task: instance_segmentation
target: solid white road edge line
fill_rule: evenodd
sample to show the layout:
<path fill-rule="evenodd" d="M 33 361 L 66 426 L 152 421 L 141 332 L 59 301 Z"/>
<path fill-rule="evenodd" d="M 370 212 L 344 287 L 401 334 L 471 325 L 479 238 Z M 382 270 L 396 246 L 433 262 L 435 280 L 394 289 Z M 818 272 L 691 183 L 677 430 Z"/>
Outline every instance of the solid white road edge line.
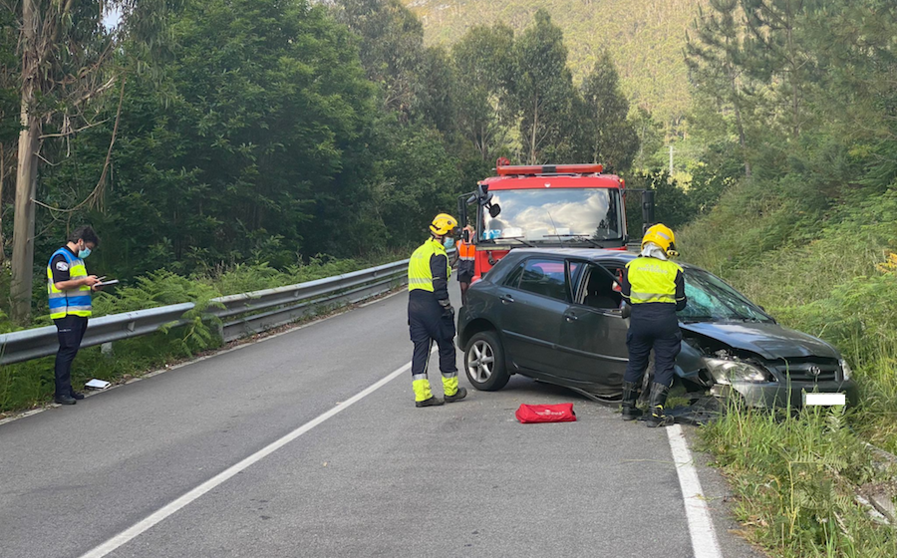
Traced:
<path fill-rule="evenodd" d="M 173 501 L 159 509 L 141 521 L 84 554 L 80 558 L 101 558 L 132 540 L 194 501 L 252 465 L 258 462 L 380 388 L 399 376 L 408 372 L 411 366 L 409 362 L 367 388 L 269 445 L 232 466 Z"/>
<path fill-rule="evenodd" d="M 666 428 L 673 457 L 677 470 L 681 491 L 683 496 L 688 524 L 695 558 L 722 558 L 722 553 L 716 535 L 694 462 L 682 429 L 680 425 L 673 425 Z"/>

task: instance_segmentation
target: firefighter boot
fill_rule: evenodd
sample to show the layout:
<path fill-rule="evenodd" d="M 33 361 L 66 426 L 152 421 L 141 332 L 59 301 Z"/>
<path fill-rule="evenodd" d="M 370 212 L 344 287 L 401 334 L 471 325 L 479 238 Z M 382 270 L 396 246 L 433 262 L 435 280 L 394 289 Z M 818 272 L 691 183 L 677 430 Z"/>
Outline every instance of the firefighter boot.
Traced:
<path fill-rule="evenodd" d="M 646 421 L 649 428 L 672 425 L 674 419 L 664 414 L 664 409 L 669 391 L 669 387 L 655 382 L 656 383 L 652 383 L 649 404 L 649 415 Z"/>
<path fill-rule="evenodd" d="M 427 379 L 417 379 L 413 381 L 413 388 L 415 395 L 415 406 L 419 408 L 422 407 L 438 406 L 443 405 L 444 401 L 432 395 L 429 382 Z"/>
<path fill-rule="evenodd" d="M 461 400 L 465 398 L 467 394 L 467 390 L 463 387 L 459 387 L 454 395 L 445 395 L 445 403 L 453 403 Z"/>
<path fill-rule="evenodd" d="M 465 398 L 467 394 L 467 390 L 463 387 L 459 387 L 457 375 L 448 377 L 443 376 L 443 384 L 445 396 L 445 403 L 453 403 L 461 400 Z"/>
<path fill-rule="evenodd" d="M 638 387 L 636 383 L 624 381 L 623 385 L 622 408 L 622 419 L 625 421 L 631 421 L 636 419 L 642 415 L 642 411 L 638 409 L 636 405 L 639 394 L 638 393 Z"/>

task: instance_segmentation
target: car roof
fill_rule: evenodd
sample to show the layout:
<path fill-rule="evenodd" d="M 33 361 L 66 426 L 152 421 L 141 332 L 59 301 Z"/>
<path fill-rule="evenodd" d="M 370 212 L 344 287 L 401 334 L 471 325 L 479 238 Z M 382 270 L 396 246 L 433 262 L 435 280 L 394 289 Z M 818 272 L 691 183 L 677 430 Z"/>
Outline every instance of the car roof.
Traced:
<path fill-rule="evenodd" d="M 561 256 L 567 258 L 575 258 L 592 261 L 598 263 L 611 260 L 628 262 L 638 257 L 637 253 L 627 251 L 592 248 L 515 248 L 511 253 L 520 255 L 524 254 L 541 255 Z M 695 266 L 682 262 L 675 262 L 683 267 L 697 269 L 702 269 Z"/>

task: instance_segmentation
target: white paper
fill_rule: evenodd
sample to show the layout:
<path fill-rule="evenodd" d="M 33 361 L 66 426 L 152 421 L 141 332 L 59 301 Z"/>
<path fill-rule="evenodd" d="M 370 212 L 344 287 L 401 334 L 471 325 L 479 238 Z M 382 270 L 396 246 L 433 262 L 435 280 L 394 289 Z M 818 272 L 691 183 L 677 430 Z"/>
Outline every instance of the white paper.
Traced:
<path fill-rule="evenodd" d="M 111 386 L 111 383 L 103 380 L 96 379 L 92 379 L 85 384 L 86 388 L 98 390 L 106 389 Z"/>
<path fill-rule="evenodd" d="M 804 404 L 807 406 L 827 406 L 846 405 L 846 395 L 843 393 L 804 393 Z"/>

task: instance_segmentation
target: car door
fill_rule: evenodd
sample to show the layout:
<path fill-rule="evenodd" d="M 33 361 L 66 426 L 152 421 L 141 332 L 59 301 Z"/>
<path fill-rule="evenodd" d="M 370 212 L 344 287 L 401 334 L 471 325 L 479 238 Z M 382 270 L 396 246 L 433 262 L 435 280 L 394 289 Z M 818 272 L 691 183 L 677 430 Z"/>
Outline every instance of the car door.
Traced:
<path fill-rule="evenodd" d="M 558 359 L 563 365 L 572 384 L 593 393 L 608 395 L 619 393 L 628 360 L 626 341 L 629 320 L 623 318 L 620 308 L 621 296 L 615 288 L 615 278 L 603 267 L 594 263 L 584 263 L 573 293 L 573 299 L 565 308 L 559 334 Z"/>
<path fill-rule="evenodd" d="M 499 294 L 501 305 L 501 316 L 500 325 L 508 354 L 515 369 L 524 371 L 533 376 L 547 375 L 555 377 L 561 369 L 557 363 L 556 353 L 560 324 L 569 299 L 564 259 L 535 256 L 521 262 L 520 267 L 509 275 Z"/>

